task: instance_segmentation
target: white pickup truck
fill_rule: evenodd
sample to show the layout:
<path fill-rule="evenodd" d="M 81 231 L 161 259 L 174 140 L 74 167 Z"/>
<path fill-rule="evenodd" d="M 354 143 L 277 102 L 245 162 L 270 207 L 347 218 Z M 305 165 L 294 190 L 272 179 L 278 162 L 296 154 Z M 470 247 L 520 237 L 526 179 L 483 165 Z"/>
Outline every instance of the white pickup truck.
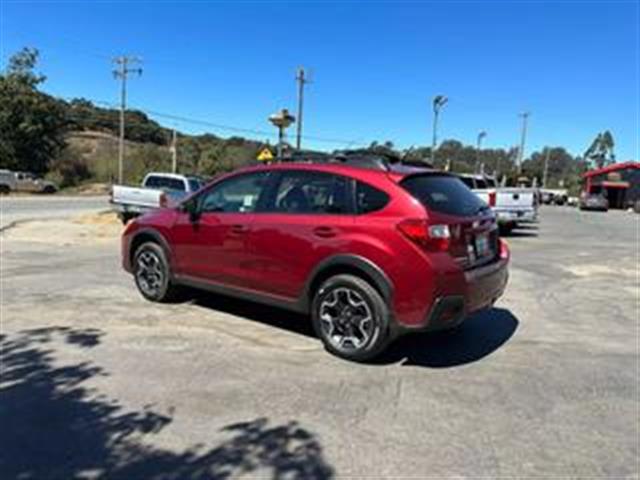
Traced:
<path fill-rule="evenodd" d="M 151 172 L 145 176 L 140 187 L 135 187 L 120 185 L 114 185 L 111 190 L 110 197 L 110 202 L 122 221 L 126 223 L 132 218 L 151 210 L 170 206 L 177 203 L 186 196 L 196 191 L 203 185 L 203 180 L 197 177 L 168 173 Z"/>
<path fill-rule="evenodd" d="M 500 228 L 504 233 L 508 233 L 520 223 L 532 223 L 537 221 L 538 213 L 538 200 L 536 190 L 532 188 L 510 187 L 498 187 L 497 183 L 494 178 L 483 175 L 460 174 L 460 178 L 473 192 L 490 206 L 496 215 Z"/>

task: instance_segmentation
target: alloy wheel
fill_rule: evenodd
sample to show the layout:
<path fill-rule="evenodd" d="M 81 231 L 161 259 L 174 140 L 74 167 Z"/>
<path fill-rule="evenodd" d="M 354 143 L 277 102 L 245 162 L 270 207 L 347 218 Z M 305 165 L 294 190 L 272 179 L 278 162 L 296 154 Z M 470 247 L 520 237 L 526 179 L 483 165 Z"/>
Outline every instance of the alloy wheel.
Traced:
<path fill-rule="evenodd" d="M 339 287 L 330 291 L 320 303 L 319 312 L 320 325 L 327 340 L 337 349 L 344 352 L 349 352 L 357 350 L 368 344 L 375 331 L 375 322 L 369 306 L 360 293 L 351 288 Z"/>

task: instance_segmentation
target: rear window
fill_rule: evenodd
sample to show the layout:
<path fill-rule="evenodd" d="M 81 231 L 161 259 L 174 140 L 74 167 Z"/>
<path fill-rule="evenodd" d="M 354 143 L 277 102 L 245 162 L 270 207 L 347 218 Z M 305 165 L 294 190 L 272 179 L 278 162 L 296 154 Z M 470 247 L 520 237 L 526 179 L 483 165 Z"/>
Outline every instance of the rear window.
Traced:
<path fill-rule="evenodd" d="M 460 179 L 468 188 L 473 189 L 475 188 L 474 183 L 472 178 L 468 177 L 460 177 Z"/>
<path fill-rule="evenodd" d="M 483 179 L 476 179 L 476 188 L 481 189 L 487 189 L 488 187 L 488 183 Z"/>
<path fill-rule="evenodd" d="M 401 182 L 402 187 L 429 209 L 440 213 L 459 216 L 472 216 L 487 208 L 486 204 L 467 188 L 459 178 L 446 175 L 420 175 L 408 177 Z"/>
<path fill-rule="evenodd" d="M 145 183 L 145 187 L 150 188 L 165 190 L 170 190 L 185 191 L 185 185 L 182 179 L 160 176 L 151 176 L 147 178 Z"/>

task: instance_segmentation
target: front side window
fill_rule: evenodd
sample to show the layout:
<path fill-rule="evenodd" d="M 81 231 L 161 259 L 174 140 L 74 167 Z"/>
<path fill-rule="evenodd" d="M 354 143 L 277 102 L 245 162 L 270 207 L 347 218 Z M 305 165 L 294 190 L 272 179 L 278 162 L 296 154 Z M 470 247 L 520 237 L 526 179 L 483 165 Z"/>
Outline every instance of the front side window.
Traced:
<path fill-rule="evenodd" d="M 320 172 L 293 171 L 283 173 L 273 197 L 271 210 L 276 212 L 306 214 L 348 214 L 351 210 L 349 198 L 350 181 L 344 177 Z"/>
<path fill-rule="evenodd" d="M 265 187 L 267 176 L 267 171 L 236 176 L 226 180 L 214 186 L 199 196 L 199 208 L 201 213 L 250 213 L 255 211 L 259 199 Z"/>

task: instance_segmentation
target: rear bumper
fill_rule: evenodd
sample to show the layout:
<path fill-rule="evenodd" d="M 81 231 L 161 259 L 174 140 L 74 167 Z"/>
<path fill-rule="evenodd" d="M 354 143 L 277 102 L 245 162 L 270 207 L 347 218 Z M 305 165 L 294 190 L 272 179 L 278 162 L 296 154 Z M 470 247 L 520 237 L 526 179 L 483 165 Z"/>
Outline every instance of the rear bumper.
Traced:
<path fill-rule="evenodd" d="M 536 222 L 538 219 L 537 211 L 532 208 L 530 209 L 495 209 L 494 211 L 496 215 L 498 223 L 503 224 L 519 222 L 521 223 Z"/>
<path fill-rule="evenodd" d="M 427 311 L 421 324 L 412 326 L 405 325 L 406 330 L 422 330 L 433 331 L 450 329 L 462 323 L 467 316 L 479 310 L 490 307 L 501 297 L 505 290 L 508 280 L 508 259 L 501 259 L 493 263 L 473 270 L 463 272 L 464 282 L 464 288 L 458 293 L 450 293 L 437 297 Z"/>

